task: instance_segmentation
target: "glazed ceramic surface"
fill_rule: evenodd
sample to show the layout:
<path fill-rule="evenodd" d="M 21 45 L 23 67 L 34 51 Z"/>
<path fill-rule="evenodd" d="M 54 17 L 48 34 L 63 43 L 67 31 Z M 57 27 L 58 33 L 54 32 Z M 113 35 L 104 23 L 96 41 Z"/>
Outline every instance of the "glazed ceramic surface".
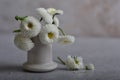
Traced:
<path fill-rule="evenodd" d="M 23 64 L 23 68 L 26 70 L 30 71 L 34 71 L 41 72 L 54 70 L 57 66 L 57 65 L 54 61 L 53 63 L 52 56 L 52 45 L 50 44 L 48 45 L 42 44 L 38 38 L 39 37 L 36 37 L 32 39 L 35 44 L 35 47 L 29 51 L 28 52 L 27 62 Z"/>

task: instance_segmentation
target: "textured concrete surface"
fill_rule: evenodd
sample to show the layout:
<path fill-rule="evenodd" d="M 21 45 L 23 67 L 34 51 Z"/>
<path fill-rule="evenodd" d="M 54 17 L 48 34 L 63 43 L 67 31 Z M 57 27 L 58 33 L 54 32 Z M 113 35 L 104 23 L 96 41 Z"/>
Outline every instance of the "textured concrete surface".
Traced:
<path fill-rule="evenodd" d="M 54 71 L 46 73 L 36 73 L 26 72 L 22 70 L 22 64 L 26 61 L 27 53 L 20 50 L 15 47 L 13 43 L 13 36 L 9 35 L 0 35 L 0 80 L 120 80 L 120 62 L 119 64 L 120 58 L 120 39 L 118 38 L 76 38 L 76 42 L 74 44 L 66 46 L 64 46 L 56 44 L 53 45 L 53 57 L 55 61 L 57 61 L 56 57 L 60 55 L 63 59 L 69 54 L 76 56 L 82 56 L 84 59 L 85 64 L 90 63 L 96 64 L 95 65 L 95 71 L 85 71 L 81 70 L 77 71 L 70 71 L 65 69 L 64 66 L 63 66 L 59 64 L 59 67 Z"/>
<path fill-rule="evenodd" d="M 0 0 L 0 34 L 4 34 L 3 33 L 7 34 L 11 33 L 14 29 L 18 29 L 19 27 L 19 26 L 18 22 L 14 20 L 14 16 L 19 15 L 21 16 L 30 15 L 36 16 L 37 13 L 35 11 L 36 8 L 43 7 L 47 8 L 52 7 L 64 10 L 64 14 L 63 16 L 59 16 L 60 20 L 60 26 L 63 27 L 67 34 L 73 34 L 76 36 L 105 36 L 120 37 L 120 0 L 68 0 L 70 1 L 66 0 Z"/>

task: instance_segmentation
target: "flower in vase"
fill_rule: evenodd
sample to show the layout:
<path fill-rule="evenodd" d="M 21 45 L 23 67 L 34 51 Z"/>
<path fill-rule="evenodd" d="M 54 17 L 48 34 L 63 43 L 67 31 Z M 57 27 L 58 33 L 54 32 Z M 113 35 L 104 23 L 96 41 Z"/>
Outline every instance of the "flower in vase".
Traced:
<path fill-rule="evenodd" d="M 49 14 L 53 15 L 58 14 L 62 15 L 63 13 L 63 11 L 61 10 L 57 10 L 54 8 L 48 8 L 47 10 Z"/>
<path fill-rule="evenodd" d="M 70 54 L 67 58 L 66 62 L 66 66 L 70 69 L 74 70 L 79 69 L 83 69 L 84 67 L 83 61 L 81 57 L 71 57 Z"/>
<path fill-rule="evenodd" d="M 53 24 L 55 24 L 58 28 L 59 24 L 59 19 L 55 16 L 53 19 Z"/>
<path fill-rule="evenodd" d="M 57 26 L 52 24 L 45 24 L 47 25 L 43 26 L 39 35 L 39 37 L 40 41 L 44 44 L 50 44 L 57 40 L 59 35 L 59 32 Z"/>
<path fill-rule="evenodd" d="M 23 21 L 21 21 L 20 31 L 21 29 L 21 34 L 24 35 L 24 36 L 29 38 L 34 37 L 38 35 L 41 29 L 41 25 L 38 20 L 31 16 L 26 17 Z"/>
<path fill-rule="evenodd" d="M 59 19 L 55 16 L 54 16 L 52 24 L 56 25 L 58 28 L 59 24 Z M 45 26 L 47 24 L 45 20 L 41 20 L 41 22 L 40 22 L 42 26 Z"/>
<path fill-rule="evenodd" d="M 36 9 L 38 13 L 41 17 L 41 20 L 43 20 L 48 24 L 52 24 L 53 20 L 51 15 L 49 14 L 45 8 L 38 8 Z"/>
<path fill-rule="evenodd" d="M 44 26 L 48 23 L 44 20 L 41 20 L 40 22 L 42 26 Z"/>
<path fill-rule="evenodd" d="M 20 34 L 16 34 L 15 38 L 14 39 L 14 43 L 16 46 L 17 47 L 22 50 L 24 51 L 28 51 L 32 49 L 34 46 L 34 44 L 31 39 L 27 38 Z"/>
<path fill-rule="evenodd" d="M 59 36 L 58 41 L 59 43 L 63 44 L 67 44 L 74 43 L 75 39 L 74 36 L 69 35 L 65 35 L 63 36 Z"/>

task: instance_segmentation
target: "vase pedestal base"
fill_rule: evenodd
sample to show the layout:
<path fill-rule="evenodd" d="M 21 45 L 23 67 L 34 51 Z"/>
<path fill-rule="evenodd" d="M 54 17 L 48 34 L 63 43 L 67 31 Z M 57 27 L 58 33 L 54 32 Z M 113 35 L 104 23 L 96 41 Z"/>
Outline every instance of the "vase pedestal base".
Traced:
<path fill-rule="evenodd" d="M 55 69 L 56 69 L 57 65 L 57 63 L 53 62 L 45 64 L 34 64 L 24 63 L 23 65 L 23 69 L 28 71 L 39 72 L 46 72 L 51 71 Z"/>

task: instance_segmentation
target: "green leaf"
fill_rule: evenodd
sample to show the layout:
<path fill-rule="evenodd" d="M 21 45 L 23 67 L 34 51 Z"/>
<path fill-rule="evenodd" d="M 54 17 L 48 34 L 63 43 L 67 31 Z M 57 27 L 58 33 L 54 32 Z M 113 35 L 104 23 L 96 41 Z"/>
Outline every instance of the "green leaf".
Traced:
<path fill-rule="evenodd" d="M 21 17 L 24 19 L 28 17 L 29 16 L 23 16 L 25 17 Z"/>
<path fill-rule="evenodd" d="M 18 16 L 15 16 L 15 18 L 18 22 Z"/>
<path fill-rule="evenodd" d="M 29 16 L 19 17 L 20 16 L 15 16 L 15 20 L 17 20 L 18 22 L 18 20 L 22 21 Z"/>

